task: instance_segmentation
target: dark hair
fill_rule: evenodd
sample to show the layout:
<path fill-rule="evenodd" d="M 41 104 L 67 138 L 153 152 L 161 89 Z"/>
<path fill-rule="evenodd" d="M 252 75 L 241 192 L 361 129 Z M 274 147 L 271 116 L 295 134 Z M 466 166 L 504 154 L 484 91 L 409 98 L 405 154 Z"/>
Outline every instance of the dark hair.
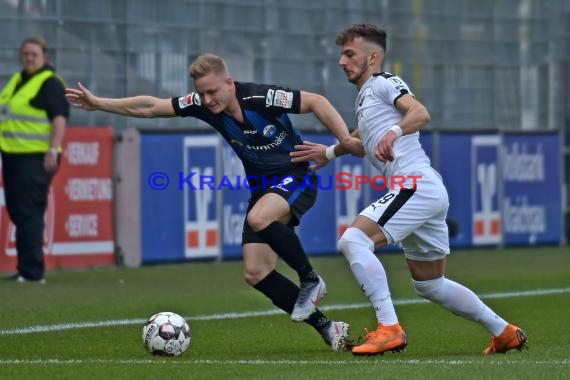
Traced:
<path fill-rule="evenodd" d="M 387 47 L 386 41 L 387 39 L 387 33 L 382 29 L 372 24 L 354 24 L 339 33 L 336 39 L 336 44 L 341 46 L 353 40 L 358 37 L 360 37 L 365 41 L 375 44 L 381 47 L 386 51 Z"/>
<path fill-rule="evenodd" d="M 26 44 L 30 43 L 32 44 L 39 45 L 40 46 L 44 55 L 47 54 L 48 50 L 48 45 L 46 41 L 43 37 L 39 36 L 34 36 L 36 37 L 31 37 L 27 38 L 22 42 L 20 46 L 20 51 Z"/>

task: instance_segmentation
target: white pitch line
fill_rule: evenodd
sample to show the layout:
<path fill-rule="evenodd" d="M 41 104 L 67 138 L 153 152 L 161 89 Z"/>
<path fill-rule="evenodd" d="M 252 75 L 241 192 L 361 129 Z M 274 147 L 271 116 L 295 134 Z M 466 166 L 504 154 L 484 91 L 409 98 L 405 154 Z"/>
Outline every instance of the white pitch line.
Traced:
<path fill-rule="evenodd" d="M 0 336 L 30 334 L 86 328 L 105 327 L 109 327 L 127 325 L 140 325 L 146 322 L 146 319 L 125 319 L 121 320 L 114 320 L 87 322 L 64 323 L 49 325 L 39 325 L 20 328 L 4 329 L 0 330 Z M 257 317 L 285 314 L 280 309 L 272 309 L 272 310 L 215 314 L 191 316 L 184 317 L 189 321 L 198 321 L 221 320 Z M 480 298 L 486 299 L 509 298 L 570 293 L 570 288 L 555 288 L 553 289 L 541 289 L 525 291 L 492 293 L 488 294 L 480 295 Z M 355 304 L 341 304 L 325 306 L 319 308 L 323 311 L 357 309 L 370 307 L 370 303 L 359 303 Z M 405 305 L 427 303 L 430 301 L 418 298 L 413 299 L 397 300 L 393 301 L 395 305 Z"/>
<path fill-rule="evenodd" d="M 328 366 L 333 365 L 364 365 L 368 366 L 373 365 L 383 366 L 392 365 L 414 365 L 418 366 L 427 365 L 444 365 L 451 366 L 474 365 L 485 365 L 483 366 L 495 365 L 499 366 L 506 365 L 518 365 L 523 364 L 554 366 L 570 366 L 570 360 L 566 359 L 562 360 L 538 360 L 534 361 L 522 360 L 489 360 L 485 359 L 477 360 L 455 360 L 411 359 L 407 360 L 403 359 L 382 361 L 365 359 L 343 360 L 262 360 L 258 359 L 252 360 L 211 360 L 207 359 L 187 360 L 179 360 L 172 358 L 171 360 L 157 359 L 135 359 L 131 360 L 111 359 L 70 359 L 66 360 L 56 359 L 0 359 L 0 365 L 65 365 L 104 364 L 118 364 L 137 365 L 148 364 L 155 365 L 159 364 L 193 366 L 194 365 L 257 365 L 261 366 L 274 365 L 306 365 L 310 366 L 319 365 L 324 365 Z"/>

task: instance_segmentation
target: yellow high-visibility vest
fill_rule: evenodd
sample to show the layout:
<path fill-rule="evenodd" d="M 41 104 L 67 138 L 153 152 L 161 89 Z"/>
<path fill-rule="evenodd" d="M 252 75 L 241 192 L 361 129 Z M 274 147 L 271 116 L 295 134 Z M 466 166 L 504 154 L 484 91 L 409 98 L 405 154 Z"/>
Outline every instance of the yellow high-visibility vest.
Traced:
<path fill-rule="evenodd" d="M 20 73 L 14 74 L 0 94 L 0 150 L 9 153 L 46 153 L 50 147 L 50 138 L 52 130 L 52 126 L 48 117 L 47 111 L 30 106 L 30 102 L 39 92 L 44 82 L 56 74 L 51 70 L 45 70 L 33 76 L 15 93 L 16 86 L 22 79 Z"/>

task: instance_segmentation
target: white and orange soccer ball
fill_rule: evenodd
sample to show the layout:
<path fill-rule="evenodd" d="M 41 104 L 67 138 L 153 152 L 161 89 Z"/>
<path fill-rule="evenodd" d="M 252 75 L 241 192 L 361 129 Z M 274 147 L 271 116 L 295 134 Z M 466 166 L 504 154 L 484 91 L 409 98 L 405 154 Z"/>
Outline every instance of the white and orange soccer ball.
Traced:
<path fill-rule="evenodd" d="M 187 350 L 190 344 L 191 338 L 191 332 L 190 327 L 186 320 L 178 314 L 171 312 L 160 312 L 151 316 L 143 327 L 142 336 L 142 340 L 145 347 L 152 355 L 175 356 L 179 356 Z"/>

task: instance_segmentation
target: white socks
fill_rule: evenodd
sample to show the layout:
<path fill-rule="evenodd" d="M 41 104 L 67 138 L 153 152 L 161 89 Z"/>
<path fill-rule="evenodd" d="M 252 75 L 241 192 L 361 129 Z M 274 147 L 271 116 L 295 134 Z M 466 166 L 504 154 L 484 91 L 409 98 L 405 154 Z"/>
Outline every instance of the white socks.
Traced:
<path fill-rule="evenodd" d="M 392 325 L 398 322 L 390 294 L 385 271 L 381 263 L 374 253 L 374 242 L 363 232 L 357 228 L 350 227 L 344 233 L 339 241 L 338 246 L 348 261 L 353 274 L 374 307 L 378 321 L 384 325 Z"/>
<path fill-rule="evenodd" d="M 458 315 L 482 325 L 494 336 L 498 336 L 504 329 L 507 325 L 507 322 L 497 315 L 487 306 L 470 290 L 462 285 L 444 277 L 441 277 L 437 279 L 425 281 L 412 281 L 417 294 L 422 297 L 438 304 L 444 308 Z"/>
<path fill-rule="evenodd" d="M 385 271 L 380 261 L 374 254 L 374 242 L 363 232 L 357 228 L 350 227 L 344 233 L 338 244 L 339 248 L 347 259 L 353 274 L 374 307 L 378 321 L 384 325 L 391 325 L 397 323 L 398 321 L 391 298 Z M 418 281 L 412 280 L 416 292 L 419 296 L 429 300 L 458 315 L 482 325 L 494 336 L 500 335 L 507 325 L 507 322 L 495 313 L 478 298 L 476 294 L 462 285 L 446 278 L 441 278 L 425 281 Z"/>

